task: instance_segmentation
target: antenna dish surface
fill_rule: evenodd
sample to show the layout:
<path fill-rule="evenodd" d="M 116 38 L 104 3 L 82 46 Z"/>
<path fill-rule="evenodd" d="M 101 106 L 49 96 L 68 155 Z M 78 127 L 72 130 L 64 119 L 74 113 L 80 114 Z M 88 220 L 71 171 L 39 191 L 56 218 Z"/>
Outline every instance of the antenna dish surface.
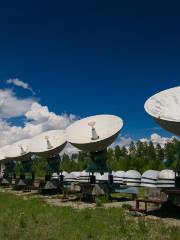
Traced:
<path fill-rule="evenodd" d="M 30 151 L 35 154 L 39 156 L 48 157 L 50 157 L 54 155 L 60 153 L 58 152 L 62 151 L 66 144 L 66 135 L 64 130 L 51 130 L 42 133 L 32 138 L 29 145 L 30 147 Z"/>
<path fill-rule="evenodd" d="M 180 135 L 180 85 L 179 87 L 171 88 L 160 92 L 156 94 L 151 97 L 145 102 L 145 106 L 144 106 L 147 113 L 152 116 L 161 127 L 177 135 Z"/>
<path fill-rule="evenodd" d="M 123 125 L 123 123 L 122 119 L 116 116 L 112 115 L 94 115 L 96 116 L 91 116 L 77 121 L 71 125 L 67 128 L 67 140 L 74 146 L 81 150 L 93 152 L 103 150 L 113 143 L 113 142 L 117 137 Z"/>
<path fill-rule="evenodd" d="M 8 161 L 7 154 L 7 153 L 9 150 L 11 146 L 12 145 L 6 145 L 0 148 L 0 161 Z"/>
<path fill-rule="evenodd" d="M 4 151 L 0 149 L 0 161 L 5 159 L 6 157 L 4 152 L 2 152 Z"/>
<path fill-rule="evenodd" d="M 7 158 L 14 160 L 25 160 L 29 158 L 30 158 L 31 154 L 29 148 L 29 141 L 31 140 L 27 139 L 26 139 L 16 142 L 13 144 L 9 146 L 8 151 L 6 151 L 6 154 Z"/>

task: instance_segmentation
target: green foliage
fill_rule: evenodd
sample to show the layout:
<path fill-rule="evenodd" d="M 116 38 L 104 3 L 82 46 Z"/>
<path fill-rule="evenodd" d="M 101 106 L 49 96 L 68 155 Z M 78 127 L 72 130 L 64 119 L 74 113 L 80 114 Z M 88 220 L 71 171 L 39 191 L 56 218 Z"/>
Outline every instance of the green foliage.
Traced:
<path fill-rule="evenodd" d="M 133 207 L 129 204 L 125 203 L 124 203 L 122 204 L 122 208 L 129 210 Z"/>
<path fill-rule="evenodd" d="M 38 157 L 33 160 L 33 164 L 32 169 L 36 176 L 41 177 L 43 177 L 45 174 L 47 167 L 47 162 L 44 158 L 40 157 Z"/>
<path fill-rule="evenodd" d="M 61 170 L 69 172 L 74 171 L 81 171 L 87 168 L 87 167 L 89 163 L 89 157 L 88 153 L 81 151 L 83 152 L 79 152 L 79 154 L 75 154 L 70 157 L 66 154 L 64 154 L 61 158 L 61 164 L 60 169 L 63 169 Z"/>
<path fill-rule="evenodd" d="M 103 207 L 104 204 L 109 202 L 109 200 L 107 196 L 97 196 L 95 200 L 96 203 L 96 207 Z"/>
<path fill-rule="evenodd" d="M 149 169 L 160 170 L 167 168 L 174 169 L 176 165 L 177 162 L 180 145 L 177 139 L 173 139 L 173 141 L 166 144 L 164 148 L 161 147 L 160 144 L 155 145 L 151 142 L 148 143 L 139 141 L 135 143 L 136 142 L 132 142 L 129 147 L 128 150 L 124 147 L 116 146 L 115 149 L 109 149 L 108 152 L 108 163 L 113 170 L 122 170 L 126 171 L 130 169 L 135 169 L 141 172 L 143 172 Z M 164 162 L 164 158 L 168 160 L 168 167 L 166 162 Z"/>

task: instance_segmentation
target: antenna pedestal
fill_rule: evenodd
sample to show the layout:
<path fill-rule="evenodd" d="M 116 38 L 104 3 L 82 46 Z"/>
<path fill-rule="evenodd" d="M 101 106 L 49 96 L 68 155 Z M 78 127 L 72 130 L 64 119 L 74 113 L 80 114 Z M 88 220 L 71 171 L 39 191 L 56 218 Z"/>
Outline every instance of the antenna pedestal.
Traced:
<path fill-rule="evenodd" d="M 59 174 L 60 170 L 60 160 L 61 160 L 59 155 L 54 155 L 54 156 L 47 158 L 47 173 L 55 173 Z"/>
<path fill-rule="evenodd" d="M 15 170 L 15 163 L 14 161 L 10 161 L 10 162 L 5 163 L 5 167 L 3 171 L 3 178 L 1 182 L 1 185 L 5 186 L 9 186 L 12 182 L 13 176 L 14 178 Z"/>
<path fill-rule="evenodd" d="M 10 161 L 10 162 L 5 163 L 4 176 L 8 176 L 13 177 L 13 176 L 15 172 L 15 162 L 14 161 Z"/>
<path fill-rule="evenodd" d="M 178 160 L 175 171 L 175 186 L 176 188 L 180 188 L 180 143 L 179 141 L 178 148 Z"/>
<path fill-rule="evenodd" d="M 32 173 L 32 168 L 33 162 L 30 158 L 29 160 L 23 161 L 21 163 L 21 171 L 19 171 L 23 174 L 30 173 Z"/>
<path fill-rule="evenodd" d="M 88 172 L 94 173 L 95 172 L 100 172 L 98 173 L 103 174 L 105 172 L 109 172 L 111 171 L 109 167 L 108 169 L 107 162 L 107 149 L 104 150 L 96 152 L 90 152 L 91 163 L 90 164 L 86 170 Z"/>
<path fill-rule="evenodd" d="M 57 154 L 51 157 L 47 158 L 47 166 L 46 170 L 45 181 L 41 183 L 40 184 L 40 189 L 41 193 L 45 194 L 48 193 L 57 193 L 57 192 L 59 189 L 59 182 L 62 182 L 62 177 L 64 176 L 60 175 L 60 179 L 59 180 L 60 166 L 60 160 L 61 160 L 59 155 Z M 52 179 L 52 175 L 53 173 L 57 173 L 58 177 L 57 179 Z"/>
<path fill-rule="evenodd" d="M 18 180 L 16 182 L 15 188 L 18 190 L 31 190 L 31 187 L 35 186 L 34 185 L 34 181 L 35 177 L 34 173 L 32 169 L 33 162 L 31 158 L 27 160 L 25 160 L 20 162 L 20 176 Z M 32 175 L 31 178 L 26 178 L 26 174 L 30 174 Z"/>

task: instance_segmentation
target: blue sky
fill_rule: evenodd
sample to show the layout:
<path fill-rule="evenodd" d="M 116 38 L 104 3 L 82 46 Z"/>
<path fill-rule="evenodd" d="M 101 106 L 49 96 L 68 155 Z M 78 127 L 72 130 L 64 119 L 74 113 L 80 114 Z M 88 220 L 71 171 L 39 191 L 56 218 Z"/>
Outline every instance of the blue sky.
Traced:
<path fill-rule="evenodd" d="M 180 16 L 178 11 L 180 6 L 179 1 L 92 1 L 27 1 L 8 1 L 0 6 L 0 89 L 7 88 L 6 80 L 10 78 L 18 78 L 28 83 L 36 93 L 36 97 L 42 105 L 46 105 L 49 109 L 57 114 L 65 113 L 71 113 L 82 117 L 90 115 L 106 113 L 120 116 L 124 121 L 123 135 L 130 136 L 135 139 L 148 136 L 152 133 L 156 132 L 163 136 L 171 136 L 166 132 L 157 128 L 157 124 L 144 112 L 144 102 L 148 97 L 161 90 L 179 85 L 180 79 Z M 34 97 L 30 91 L 18 88 L 14 90 L 19 97 Z M 19 124 L 17 119 L 12 123 Z"/>

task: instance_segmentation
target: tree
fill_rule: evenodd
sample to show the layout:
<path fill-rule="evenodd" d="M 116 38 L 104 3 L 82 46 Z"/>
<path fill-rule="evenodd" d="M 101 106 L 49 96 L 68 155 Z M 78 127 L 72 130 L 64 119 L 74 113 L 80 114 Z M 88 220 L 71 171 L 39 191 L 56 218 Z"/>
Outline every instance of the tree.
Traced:
<path fill-rule="evenodd" d="M 161 170 L 168 167 L 168 168 L 175 169 L 180 152 L 180 143 L 175 137 L 172 141 L 167 143 L 163 149 L 159 143 L 155 146 L 151 141 L 148 143 L 139 141 L 135 142 L 131 142 L 128 148 L 124 147 L 117 146 L 114 148 L 108 148 L 107 155 L 107 163 L 110 168 L 115 171 L 118 170 L 122 170 L 126 171 L 131 169 L 135 169 L 142 173 L 148 169 Z M 61 158 L 61 162 L 60 169 L 67 172 L 76 171 L 81 171 L 87 169 L 88 166 L 91 160 L 90 158 L 90 154 L 81 150 L 78 154 L 74 154 L 71 156 L 64 154 Z M 33 163 L 33 169 L 37 176 L 44 176 L 46 171 L 45 171 L 47 163 L 46 159 L 42 158 L 36 158 Z M 16 163 L 17 173 L 19 170 L 20 166 Z M 165 165 L 164 158 L 168 160 Z M 166 165 L 168 161 L 168 166 Z"/>
<path fill-rule="evenodd" d="M 164 154 L 164 150 L 159 143 L 158 145 L 157 143 L 156 148 L 156 158 L 157 166 L 157 170 L 163 169 L 164 167 L 164 162 L 163 162 L 165 157 Z"/>
<path fill-rule="evenodd" d="M 135 156 L 136 154 L 136 146 L 134 142 L 132 141 L 129 146 L 129 153 L 131 156 Z"/>

